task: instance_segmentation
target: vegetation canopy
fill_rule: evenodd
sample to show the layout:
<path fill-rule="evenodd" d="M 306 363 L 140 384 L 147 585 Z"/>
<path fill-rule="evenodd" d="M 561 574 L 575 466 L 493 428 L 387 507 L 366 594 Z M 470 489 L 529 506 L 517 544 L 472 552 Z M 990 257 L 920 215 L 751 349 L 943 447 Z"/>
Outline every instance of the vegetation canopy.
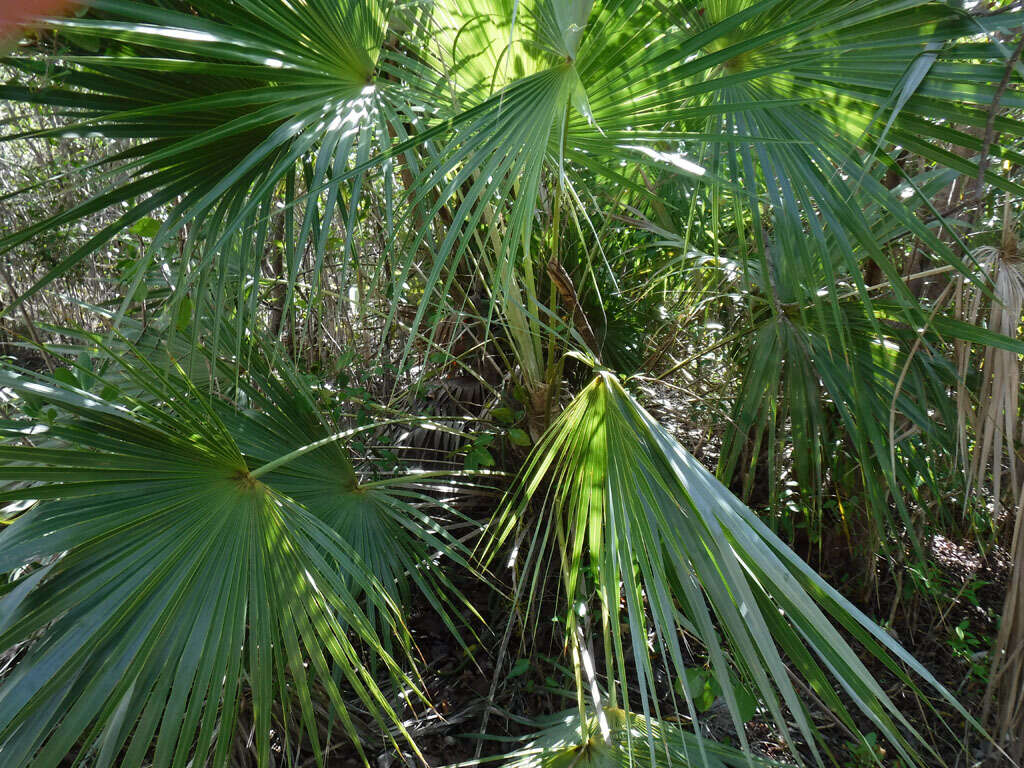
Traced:
<path fill-rule="evenodd" d="M 1024 210 L 1024 13 L 1019 2 L 853 0 L 94 0 L 0 17 L 0 513 L 0 764 L 14 768 L 101 767 L 498 765 L 517 768 L 1015 765 L 1024 758 L 1024 421 L 1021 392 L 1024 277 L 1017 233 Z"/>

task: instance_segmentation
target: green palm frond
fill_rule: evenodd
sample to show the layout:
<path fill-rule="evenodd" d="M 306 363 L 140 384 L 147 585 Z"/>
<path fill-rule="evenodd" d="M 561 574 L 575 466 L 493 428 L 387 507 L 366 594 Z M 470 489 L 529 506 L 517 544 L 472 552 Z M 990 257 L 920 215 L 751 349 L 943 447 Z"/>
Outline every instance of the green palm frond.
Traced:
<path fill-rule="evenodd" d="M 68 270 L 128 225 L 164 205 L 171 212 L 153 249 L 187 224 L 190 238 L 207 241 L 206 253 L 184 281 L 199 281 L 241 246 L 247 275 L 259 275 L 258 252 L 272 215 L 286 216 L 289 292 L 306 242 L 312 242 L 316 275 L 321 267 L 331 220 L 339 206 L 350 228 L 368 170 L 400 151 L 411 169 L 425 168 L 408 194 L 406 221 L 432 220 L 447 205 L 454 219 L 438 240 L 426 292 L 453 273 L 480 220 L 500 233 L 493 280 L 501 301 L 524 305 L 510 311 L 535 332 L 547 321 L 533 293 L 535 266 L 516 278 L 508 271 L 522 248 L 529 262 L 533 214 L 546 169 L 576 209 L 581 236 L 590 228 L 593 179 L 625 182 L 620 163 L 669 169 L 694 181 L 728 180 L 738 190 L 757 238 L 759 206 L 768 201 L 795 223 L 822 218 L 864 249 L 873 247 L 849 190 L 873 186 L 854 156 L 886 140 L 922 144 L 922 155 L 969 174 L 977 167 L 944 147 L 981 151 L 977 137 L 927 119 L 956 99 L 956 123 L 982 126 L 1000 75 L 998 50 L 949 42 L 978 33 L 975 22 L 938 3 L 733 1 L 700 8 L 681 2 L 657 11 L 635 0 L 578 3 L 561 0 L 495 4 L 471 11 L 461 3 L 438 3 L 431 15 L 405 24 L 404 52 L 385 44 L 391 9 L 368 0 L 329 6 L 309 1 L 285 6 L 265 0 L 198 4 L 200 15 L 184 14 L 129 0 L 99 0 L 92 16 L 48 23 L 75 38 L 102 39 L 108 49 L 99 54 L 63 55 L 51 62 L 14 56 L 7 64 L 49 78 L 46 88 L 5 87 L 5 98 L 52 105 L 70 124 L 38 135 L 84 135 L 136 140 L 137 146 L 110 155 L 110 192 L 0 240 L 5 251 L 32 236 L 102 208 L 128 203 L 128 211 L 43 278 L 41 285 Z M 279 184 L 286 189 L 286 211 L 274 212 L 269 197 Z M 1022 135 L 1018 122 L 1001 116 L 998 129 L 1005 135 Z M 989 169 L 986 179 L 1006 190 L 1016 186 Z M 968 54 L 993 63 L 969 68 L 958 63 Z M 433 245 L 431 233 L 421 232 L 409 249 Z M 408 275 L 408 264 L 387 281 L 401 287 Z M 522 339 L 523 362 L 540 364 Z M 987 24 L 1012 25 L 1016 16 L 1005 15 Z M 920 232 L 944 254 L 949 250 L 926 231 Z M 871 68 L 870 87 L 856 73 Z"/>
<path fill-rule="evenodd" d="M 394 475 L 361 482 L 343 441 L 380 425 L 342 429 L 325 417 L 312 398 L 309 386 L 294 374 L 286 361 L 277 359 L 278 373 L 271 373 L 266 362 L 275 359 L 269 350 L 256 348 L 246 377 L 238 383 L 246 398 L 247 408 L 221 407 L 220 412 L 252 469 L 260 473 L 260 481 L 296 502 L 334 530 L 355 553 L 362 566 L 374 576 L 373 587 L 387 590 L 395 604 L 405 609 L 411 608 L 410 589 L 414 588 L 454 632 L 455 626 L 450 611 L 453 601 L 469 606 L 434 561 L 438 558 L 471 570 L 464 546 L 441 524 L 444 518 L 461 523 L 465 518 L 451 506 L 439 500 L 427 480 L 418 480 L 417 475 Z M 354 582 L 349 589 L 359 596 L 365 586 Z M 458 478 L 445 477 L 447 484 L 458 483 Z"/>
<path fill-rule="evenodd" d="M 948 426 L 957 420 L 947 392 L 957 379 L 952 365 L 938 352 L 939 334 L 926 334 L 922 348 L 914 348 L 919 334 L 900 322 L 902 307 L 897 301 L 874 302 L 870 308 L 855 300 L 841 303 L 841 325 L 834 324 L 830 314 L 794 309 L 770 319 L 744 339 L 736 370 L 746 370 L 733 410 L 733 423 L 725 435 L 719 473 L 726 484 L 735 476 L 744 444 L 751 439 L 757 447 L 775 445 L 775 437 L 785 423 L 790 437 L 773 450 L 782 451 L 800 488 L 821 496 L 830 464 L 832 480 L 836 482 L 836 443 L 845 434 L 858 460 L 868 512 L 876 516 L 877 533 L 881 541 L 898 532 L 907 519 L 892 518 L 891 499 L 902 504 L 901 489 L 936 480 L 931 462 L 940 455 L 952 460 L 955 448 Z M 744 494 L 749 494 L 756 462 L 766 460 L 774 469 L 778 455 L 754 449 L 742 471 L 746 479 Z M 888 434 L 892 409 L 900 418 L 900 434 L 912 431 L 911 440 Z M 897 441 L 900 460 L 893 467 L 888 447 Z M 939 321 L 942 331 L 956 336 L 960 329 Z"/>
<path fill-rule="evenodd" d="M 103 158 L 110 188 L 99 196 L 3 239 L 4 250 L 39 232 L 71 222 L 93 211 L 124 204 L 128 210 L 42 278 L 37 288 L 64 273 L 136 221 L 163 207 L 170 211 L 146 258 L 187 225 L 189 239 L 206 243 L 196 270 L 199 275 L 226 268 L 241 246 L 244 275 L 260 275 L 258 244 L 266 241 L 271 215 L 287 218 L 288 288 L 293 289 L 302 245 L 311 240 L 318 258 L 322 260 L 336 206 L 357 207 L 364 162 L 372 146 L 390 142 L 387 124 L 401 124 L 406 103 L 400 88 L 377 79 L 388 11 L 373 0 L 331 5 L 313 1 L 287 5 L 261 0 L 233 4 L 197 3 L 201 16 L 128 0 L 99 0 L 88 17 L 49 21 L 53 28 L 75 40 L 101 40 L 106 48 L 101 53 L 64 56 L 54 61 L 13 58 L 4 63 L 34 75 L 47 71 L 49 85 L 36 90 L 4 86 L 2 97 L 53 106 L 65 126 L 35 132 L 31 136 L 88 136 L 136 142 Z M 283 183 L 289 200 L 284 212 L 271 208 L 272 196 Z M 186 272 L 177 287 L 181 290 L 199 278 Z M 306 191 L 299 200 L 298 175 Z"/>
<path fill-rule="evenodd" d="M 651 656 L 661 656 L 683 688 L 679 709 L 696 720 L 695 691 L 688 690 L 685 634 L 697 637 L 704 646 L 743 745 L 745 741 L 730 666 L 753 688 L 794 750 L 790 721 L 815 753 L 815 728 L 808 715 L 807 691 L 812 691 L 856 733 L 856 728 L 836 685 L 913 766 L 919 764 L 915 751 L 923 742 L 837 629 L 838 624 L 914 691 L 918 689 L 900 665 L 906 665 L 968 719 L 967 713 L 918 662 L 804 564 L 762 522 L 691 456 L 625 392 L 614 375 L 601 372 L 562 414 L 536 448 L 513 499 L 495 522 L 492 545 L 500 543 L 519 525 L 527 524 L 526 502 L 541 494 L 544 478 L 551 477 L 539 525 L 549 533 L 535 538 L 559 549 L 571 637 L 592 596 L 596 599 L 607 663 L 605 676 L 610 704 L 654 718 L 665 718 Z M 807 684 L 798 689 L 788 673 L 792 667 Z M 627 671 L 627 654 L 636 661 L 635 679 Z M 541 562 L 540 552 L 531 552 L 531 562 Z"/>
<path fill-rule="evenodd" d="M 381 490 L 361 493 L 347 458 L 339 450 L 313 451 L 260 477 L 267 424 L 256 419 L 240 428 L 184 379 L 138 364 L 124 368 L 149 397 L 110 399 L 49 380 L 3 370 L 2 383 L 31 403 L 41 421 L 8 421 L 5 431 L 16 436 L 28 429 L 48 447 L 4 446 L 0 476 L 19 485 L 0 494 L 2 500 L 38 499 L 0 535 L 0 569 L 22 573 L 0 600 L 0 646 L 26 645 L 24 658 L 0 686 L 0 749 L 9 765 L 57 766 L 74 749 L 97 765 L 187 765 L 194 761 L 227 764 L 243 702 L 249 702 L 258 761 L 267 765 L 275 707 L 298 708 L 311 749 L 320 751 L 312 697 L 325 695 L 343 730 L 361 753 L 360 741 L 369 726 L 404 732 L 367 661 L 417 690 L 378 635 L 381 627 L 405 648 L 409 642 L 389 580 L 409 565 L 413 580 L 429 590 L 429 577 L 416 574 L 425 545 L 451 547 L 414 506 Z M 382 557 L 399 560 L 383 569 L 371 543 L 354 537 L 351 518 L 375 517 L 392 535 L 419 536 L 420 544 L 393 547 Z M 297 439 L 310 425 L 310 414 L 281 401 L 263 419 L 289 414 L 295 421 L 273 425 Z M 359 699 L 372 718 L 364 723 L 352 717 L 346 697 Z"/>

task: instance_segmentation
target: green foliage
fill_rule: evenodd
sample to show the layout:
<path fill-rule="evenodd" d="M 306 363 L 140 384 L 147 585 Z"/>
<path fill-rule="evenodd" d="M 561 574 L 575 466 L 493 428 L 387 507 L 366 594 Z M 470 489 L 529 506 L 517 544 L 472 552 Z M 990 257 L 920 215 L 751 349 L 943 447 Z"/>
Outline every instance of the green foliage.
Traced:
<path fill-rule="evenodd" d="M 136 395 L 117 385 L 111 400 L 83 391 L 69 370 L 54 381 L 3 371 L 2 385 L 35 400 L 35 410 L 52 406 L 41 447 L 5 447 L 1 476 L 33 485 L 4 492 L 2 500 L 45 499 L 17 518 L 0 541 L 3 570 L 21 569 L 6 591 L 2 645 L 24 643 L 45 627 L 45 641 L 35 644 L 0 688 L 0 740 L 14 764 L 57 765 L 75 746 L 104 765 L 142 765 L 153 743 L 158 761 L 185 766 L 197 753 L 221 764 L 230 755 L 242 701 L 251 698 L 258 759 L 268 760 L 271 714 L 275 707 L 299 707 L 306 736 L 315 750 L 320 737 L 314 721 L 314 697 L 327 696 L 343 729 L 358 747 L 360 735 L 343 696 L 356 696 L 378 721 L 405 732 L 367 661 L 417 690 L 391 653 L 406 654 L 410 641 L 399 609 L 413 583 L 449 624 L 447 580 L 432 570 L 427 550 L 448 552 L 465 565 L 458 543 L 417 507 L 429 499 L 406 479 L 359 485 L 348 457 L 298 382 L 264 374 L 241 386 L 250 406 L 244 410 L 212 400 L 178 372 L 164 372 L 126 354 L 118 356 L 118 366 Z M 17 435 L 33 423 L 14 421 L 4 431 Z M 287 675 L 291 692 L 285 696 L 279 686 Z"/>
<path fill-rule="evenodd" d="M 987 657 L 989 643 L 970 629 L 970 620 L 964 620 L 952 629 L 949 640 L 953 656 L 968 664 L 970 677 L 981 684 L 987 684 L 990 663 Z"/>
<path fill-rule="evenodd" d="M 601 373 L 569 405 L 538 445 L 508 507 L 498 516 L 491 552 L 518 526 L 542 526 L 523 565 L 525 570 L 545 561 L 542 550 L 553 545 L 562 563 L 563 590 L 573 608 L 566 615 L 569 636 L 599 615 L 612 706 L 636 696 L 643 712 L 658 716 L 658 695 L 647 637 L 657 637 L 655 651 L 678 678 L 686 710 L 693 719 L 721 693 L 726 702 L 742 744 L 746 745 L 742 724 L 749 714 L 748 692 L 741 707 L 734 672 L 757 694 L 787 739 L 793 739 L 782 706 L 794 715 L 800 736 L 814 746 L 813 724 L 786 668 L 785 658 L 849 729 L 856 727 L 825 671 L 831 675 L 909 763 L 916 760 L 915 747 L 900 732 L 906 728 L 919 743 L 919 738 L 831 622 L 836 622 L 913 689 L 914 684 L 895 662 L 907 664 L 964 716 L 968 715 L 944 688 L 885 633 L 819 578 L 637 404 L 610 373 Z M 710 656 L 710 673 L 687 666 L 681 638 L 683 633 L 698 637 Z M 529 520 L 530 503 L 548 476 L 553 477 L 539 522 Z M 628 648 L 640 682 L 636 692 L 615 690 L 614 680 L 625 680 Z M 581 691 L 595 674 L 577 659 Z"/>
<path fill-rule="evenodd" d="M 11 766 L 59 765 L 69 754 L 93 765 L 230 765 L 236 735 L 251 731 L 257 766 L 318 760 L 336 722 L 359 753 L 371 730 L 397 751 L 412 743 L 399 705 L 423 693 L 407 616 L 414 606 L 430 612 L 463 644 L 461 618 L 475 612 L 453 577 L 503 585 L 496 563 L 512 561 L 512 631 L 524 631 L 503 683 L 560 692 L 566 683 L 528 654 L 537 611 L 554 611 L 578 710 L 541 730 L 509 765 L 758 764 L 703 737 L 698 719 L 721 699 L 745 752 L 749 718 L 769 719 L 792 753 L 827 758 L 808 697 L 815 696 L 875 759 L 876 740 L 907 766 L 935 757 L 853 647 L 924 699 L 916 680 L 977 725 L 917 661 L 804 563 L 777 534 L 824 549 L 828 530 L 867 541 L 860 576 L 870 583 L 878 554 L 909 567 L 908 591 L 932 590 L 924 544 L 931 529 L 990 523 L 980 501 L 949 512 L 964 489 L 964 389 L 980 386 L 951 361 L 973 346 L 1021 354 L 1024 344 L 949 309 L 954 286 L 989 287 L 971 254 L 971 223 L 935 206 L 943 198 L 982 217 L 993 189 L 1019 202 L 1023 100 L 1002 37 L 1021 26 L 1020 11 L 980 15 L 941 1 L 749 0 L 650 3 L 639 0 L 332 0 L 95 0 L 79 14 L 47 20 L 5 59 L 0 98 L 47 119 L 11 118 L 2 146 L 51 147 L 88 137 L 98 154 L 21 178 L 1 198 L 19 209 L 0 234 L 5 319 L 19 318 L 18 339 L 48 338 L 47 376 L 4 364 L 0 494 L 10 523 L 0 535 L 0 647 L 18 655 L 0 686 L 0 751 Z M 644 387 L 656 376 L 682 392 L 671 435 L 627 391 L 617 373 Z M 519 473 L 490 522 L 461 513 L 458 501 L 510 469 Z M 436 432 L 436 472 L 413 471 L 407 433 Z M 38 204 L 50 174 L 61 189 L 83 182 L 59 207 Z M 719 462 L 717 479 L 680 445 L 685 434 Z M 981 646 L 966 627 L 949 641 L 960 655 Z M 86 271 L 101 289 L 86 297 L 66 288 Z M 920 274 L 945 276 L 937 294 L 916 287 Z"/>

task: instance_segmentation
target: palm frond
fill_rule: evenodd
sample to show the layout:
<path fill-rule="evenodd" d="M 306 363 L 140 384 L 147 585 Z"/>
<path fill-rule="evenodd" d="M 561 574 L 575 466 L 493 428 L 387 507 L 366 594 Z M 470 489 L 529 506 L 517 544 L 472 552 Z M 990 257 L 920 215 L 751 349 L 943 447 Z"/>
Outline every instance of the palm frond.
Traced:
<path fill-rule="evenodd" d="M 837 629 L 837 623 L 913 690 L 918 688 L 900 666 L 904 664 L 970 721 L 970 717 L 928 672 L 879 627 L 825 583 L 663 429 L 627 394 L 613 374 L 601 372 L 562 414 L 532 455 L 513 501 L 495 521 L 493 544 L 503 541 L 517 525 L 527 524 L 526 502 L 542 494 L 543 478 L 551 477 L 538 524 L 552 532 L 538 540 L 557 542 L 570 628 L 589 612 L 600 616 L 607 667 L 605 677 L 610 705 L 664 720 L 666 702 L 676 697 L 659 688 L 651 655 L 660 656 L 685 693 L 677 707 L 696 721 L 695 694 L 686 682 L 687 634 L 701 640 L 743 743 L 746 747 L 730 667 L 752 686 L 794 751 L 795 743 L 785 711 L 790 712 L 800 736 L 815 751 L 815 727 L 809 718 L 807 692 L 812 690 L 852 731 L 857 729 L 836 689 L 837 685 L 910 764 L 919 765 L 916 747 L 928 749 Z M 627 655 L 635 661 L 636 686 L 628 686 Z M 789 675 L 790 667 L 807 683 L 798 688 Z M 597 610 L 586 609 L 594 596 Z"/>
<path fill-rule="evenodd" d="M 389 523 L 421 514 L 394 502 L 360 501 L 349 462 L 341 455 L 310 454 L 291 474 L 284 469 L 258 480 L 259 450 L 246 455 L 241 446 L 259 445 L 259 420 L 240 430 L 186 380 L 138 362 L 124 370 L 149 396 L 108 398 L 49 380 L 5 370 L 0 373 L 2 384 L 48 414 L 46 423 L 17 420 L 5 430 L 12 435 L 37 433 L 48 447 L 4 446 L 0 477 L 22 485 L 0 494 L 2 501 L 37 500 L 0 534 L 0 569 L 24 573 L 3 600 L 0 646 L 26 645 L 24 657 L 0 686 L 0 748 L 11 765 L 57 765 L 74 749 L 97 765 L 187 765 L 196 761 L 227 765 L 242 706 L 250 707 L 257 759 L 268 765 L 275 708 L 298 708 L 311 749 L 321 751 L 313 706 L 314 690 L 322 690 L 343 730 L 359 751 L 368 726 L 404 731 L 380 685 L 365 665 L 370 660 L 415 692 L 416 688 L 380 638 L 380 627 L 408 648 L 407 632 L 390 586 L 369 569 L 373 555 L 338 521 L 343 514 L 377 515 Z M 350 715 L 347 696 L 360 700 L 373 719 L 362 723 Z M 317 491 L 316 501 L 329 494 L 334 485 L 335 508 L 304 498 L 301 489 Z"/>

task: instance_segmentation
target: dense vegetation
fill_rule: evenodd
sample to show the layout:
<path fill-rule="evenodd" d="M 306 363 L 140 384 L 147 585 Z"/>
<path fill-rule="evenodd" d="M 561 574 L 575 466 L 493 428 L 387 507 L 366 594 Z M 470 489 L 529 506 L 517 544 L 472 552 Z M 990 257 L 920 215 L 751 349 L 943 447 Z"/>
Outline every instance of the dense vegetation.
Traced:
<path fill-rule="evenodd" d="M 1024 207 L 1024 16 L 1017 4 L 864 0 L 99 0 L 10 34 L 0 66 L 0 353 L 0 766 L 320 766 L 495 763 L 510 766 L 1008 765 L 1024 756 L 1024 465 L 1020 377 L 1024 266 L 1017 239 Z"/>

